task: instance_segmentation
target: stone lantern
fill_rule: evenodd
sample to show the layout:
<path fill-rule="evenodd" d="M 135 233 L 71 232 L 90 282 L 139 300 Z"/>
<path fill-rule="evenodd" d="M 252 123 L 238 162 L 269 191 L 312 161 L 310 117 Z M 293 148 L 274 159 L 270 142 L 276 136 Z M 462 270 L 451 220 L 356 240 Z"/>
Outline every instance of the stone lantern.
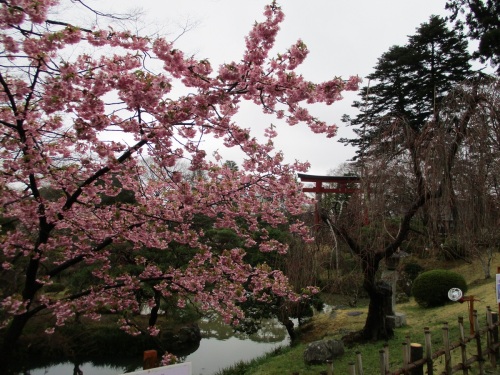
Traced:
<path fill-rule="evenodd" d="M 406 252 L 402 250 L 398 249 L 395 253 L 388 258 L 386 258 L 386 265 L 388 269 L 395 270 L 399 264 L 400 260 L 401 259 L 409 256 L 410 255 Z"/>
<path fill-rule="evenodd" d="M 392 293 L 391 300 L 391 310 L 393 315 L 387 317 L 390 323 L 395 327 L 400 327 L 406 325 L 406 317 L 404 314 L 396 312 L 396 303 L 397 279 L 398 275 L 397 268 L 400 262 L 400 259 L 408 256 L 409 254 L 399 249 L 393 255 L 385 259 L 386 265 L 386 270 L 382 274 L 382 280 L 391 286 Z"/>

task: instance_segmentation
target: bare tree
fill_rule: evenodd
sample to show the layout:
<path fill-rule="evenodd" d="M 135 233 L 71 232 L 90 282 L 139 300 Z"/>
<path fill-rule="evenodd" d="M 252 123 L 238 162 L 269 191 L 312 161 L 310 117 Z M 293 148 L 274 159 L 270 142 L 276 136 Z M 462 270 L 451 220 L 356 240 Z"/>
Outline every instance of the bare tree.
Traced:
<path fill-rule="evenodd" d="M 436 223 L 446 214 L 458 207 L 459 198 L 468 191 L 458 193 L 455 189 L 457 177 L 462 175 L 460 165 L 477 120 L 487 115 L 497 120 L 494 102 L 497 95 L 498 81 L 475 80 L 456 87 L 443 101 L 439 115 L 428 121 L 420 131 L 416 132 L 403 121 L 392 121 L 389 127 L 384 123 L 386 131 L 382 135 L 385 146 L 381 148 L 381 143 L 376 143 L 377 152 L 366 152 L 369 156 L 360 161 L 362 172 L 362 187 L 357 195 L 352 196 L 346 210 L 339 214 L 323 206 L 322 218 L 359 258 L 363 274 L 363 286 L 370 299 L 368 315 L 364 328 L 355 334 L 353 339 L 372 340 L 387 339 L 393 336 L 393 328 L 386 324 L 386 317 L 390 310 L 387 301 L 391 291 L 377 278 L 380 262 L 390 257 L 414 235 L 426 240 L 428 235 L 426 229 L 430 222 Z M 498 165 L 498 153 L 495 160 Z"/>
<path fill-rule="evenodd" d="M 433 219 L 434 227 L 441 227 L 441 231 L 436 239 L 442 243 L 447 256 L 471 258 L 478 259 L 482 265 L 485 279 L 491 277 L 490 272 L 491 263 L 494 252 L 500 245 L 500 235 L 498 229 L 500 222 L 500 216 L 499 181 L 498 183 L 500 153 L 499 110 L 500 100 L 498 88 L 498 81 L 494 81 L 487 85 L 483 85 L 484 101 L 481 109 L 471 118 L 464 141 L 457 154 L 457 159 L 451 172 L 450 179 L 453 190 L 453 195 L 448 194 L 448 202 L 453 198 L 456 212 L 446 227 L 443 222 L 439 221 L 439 207 L 433 208 Z M 441 202 L 441 208 L 445 205 Z"/>

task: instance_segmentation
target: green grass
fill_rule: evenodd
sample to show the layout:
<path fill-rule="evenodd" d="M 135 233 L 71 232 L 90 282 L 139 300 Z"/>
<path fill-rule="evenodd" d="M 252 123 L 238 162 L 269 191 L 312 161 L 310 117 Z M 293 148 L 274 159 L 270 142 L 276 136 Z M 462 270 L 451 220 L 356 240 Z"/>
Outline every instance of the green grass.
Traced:
<path fill-rule="evenodd" d="M 424 327 L 430 327 L 432 342 L 432 351 L 435 352 L 443 347 L 443 323 L 448 322 L 451 343 L 455 342 L 459 339 L 458 319 L 461 315 L 464 319 L 464 329 L 467 337 L 469 333 L 468 310 L 468 303 L 449 303 L 442 307 L 422 308 L 412 300 L 407 303 L 397 305 L 397 311 L 406 313 L 407 325 L 395 330 L 395 337 L 387 343 L 382 342 L 369 343 L 348 348 L 343 356 L 334 360 L 334 374 L 348 374 L 350 363 L 356 361 L 356 351 L 362 352 L 363 369 L 365 374 L 378 374 L 380 365 L 380 351 L 386 343 L 389 349 L 390 370 L 394 371 L 401 367 L 403 362 L 403 343 L 410 342 L 425 343 L 424 332 Z M 317 375 L 321 372 L 326 370 L 326 365 L 307 366 L 303 360 L 303 352 L 308 342 L 325 338 L 339 339 L 348 330 L 356 330 L 362 328 L 366 317 L 367 307 L 342 310 L 333 316 L 322 314 L 316 315 L 311 323 L 305 326 L 301 334 L 301 342 L 291 348 L 284 348 L 247 363 L 240 363 L 228 369 L 221 371 L 217 375 L 277 375 L 298 373 L 302 375 Z M 452 269 L 464 276 L 469 284 L 469 290 L 467 295 L 475 297 L 474 307 L 478 312 L 478 319 L 482 329 L 486 323 L 486 308 L 490 305 L 493 311 L 498 311 L 495 292 L 495 276 L 497 263 L 493 262 L 492 274 L 493 278 L 486 280 L 482 280 L 483 274 L 479 264 L 454 263 Z M 440 373 L 443 367 L 444 356 L 434 362 L 435 373 Z M 459 363 L 460 349 L 453 351 L 453 364 Z M 475 345 L 467 345 L 468 357 L 475 353 Z M 364 312 L 358 316 L 348 316 L 347 312 L 354 310 Z M 482 337 L 483 351 L 486 344 L 486 336 Z M 499 256 L 496 261 L 500 262 Z M 473 368 L 471 374 L 475 373 Z"/>

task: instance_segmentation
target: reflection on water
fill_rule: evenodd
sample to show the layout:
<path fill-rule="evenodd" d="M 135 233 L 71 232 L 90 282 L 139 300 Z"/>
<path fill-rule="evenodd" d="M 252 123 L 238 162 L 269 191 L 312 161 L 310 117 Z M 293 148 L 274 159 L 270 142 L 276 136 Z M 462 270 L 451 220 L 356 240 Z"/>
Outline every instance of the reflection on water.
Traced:
<path fill-rule="evenodd" d="M 186 362 L 192 362 L 193 375 L 211 375 L 221 369 L 226 368 L 240 361 L 247 361 L 271 351 L 281 345 L 287 345 L 286 339 L 284 343 L 258 343 L 248 340 L 242 340 L 234 337 L 223 341 L 212 338 L 208 339 L 201 339 L 200 347 L 197 351 L 186 357 Z"/>
<path fill-rule="evenodd" d="M 258 333 L 249 335 L 239 332 L 234 332 L 232 328 L 224 324 L 219 320 L 200 320 L 199 325 L 203 337 L 198 348 L 195 352 L 180 358 L 182 361 L 191 362 L 193 375 L 211 375 L 220 370 L 241 361 L 247 361 L 264 354 L 280 346 L 288 345 L 288 339 L 286 331 L 280 323 L 274 320 L 262 321 L 262 328 Z M 86 362 L 78 367 L 83 375 L 115 375 L 142 369 L 142 357 L 132 361 L 128 358 L 123 360 L 120 364 L 96 365 Z M 70 375 L 74 374 L 75 365 L 69 362 L 42 368 L 33 369 L 23 375 Z"/>
<path fill-rule="evenodd" d="M 68 363 L 63 363 L 46 368 L 42 368 L 31 370 L 25 373 L 27 375 L 76 375 L 74 371 L 75 367 L 74 364 Z M 124 369 L 118 368 L 111 366 L 97 366 L 90 363 L 86 363 L 79 366 L 82 375 L 113 375 L 122 374 L 124 371 Z"/>
<path fill-rule="evenodd" d="M 203 338 L 214 338 L 220 340 L 225 340 L 231 338 L 237 338 L 243 340 L 247 340 L 258 343 L 272 343 L 281 342 L 286 339 L 287 335 L 286 331 L 281 323 L 274 319 L 267 319 L 260 322 L 261 329 L 256 333 L 249 335 L 242 332 L 235 332 L 233 328 L 224 323 L 219 319 L 202 319 L 197 323 L 199 327 Z"/>
<path fill-rule="evenodd" d="M 241 332 L 236 332 L 230 327 L 226 325 L 220 320 L 202 320 L 198 323 L 202 334 L 202 338 L 199 349 L 185 358 L 185 361 L 192 362 L 193 375 L 210 375 L 222 369 L 241 361 L 247 361 L 260 356 L 280 346 L 288 345 L 289 342 L 286 331 L 282 325 L 276 320 L 267 320 L 262 322 L 262 329 L 258 332 L 251 335 L 247 335 Z"/>

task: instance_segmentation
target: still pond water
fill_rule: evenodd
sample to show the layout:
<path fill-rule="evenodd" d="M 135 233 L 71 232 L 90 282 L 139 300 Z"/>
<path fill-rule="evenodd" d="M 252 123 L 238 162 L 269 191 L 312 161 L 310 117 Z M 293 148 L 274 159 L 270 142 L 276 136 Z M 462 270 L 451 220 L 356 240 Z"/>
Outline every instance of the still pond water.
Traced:
<path fill-rule="evenodd" d="M 280 346 L 288 345 L 289 341 L 286 331 L 281 324 L 275 321 L 266 322 L 261 332 L 250 336 L 233 332 L 232 329 L 217 321 L 200 321 L 199 325 L 203 337 L 197 350 L 185 357 L 179 358 L 184 362 L 192 362 L 192 375 L 211 375 L 240 361 L 247 361 L 267 353 Z M 80 364 L 79 368 L 84 375 L 115 375 L 142 369 L 142 358 L 138 358 L 136 362 L 133 358 L 127 366 L 110 364 L 97 366 L 91 363 Z M 43 368 L 32 369 L 23 374 L 30 375 L 74 375 L 74 364 L 67 362 Z"/>

